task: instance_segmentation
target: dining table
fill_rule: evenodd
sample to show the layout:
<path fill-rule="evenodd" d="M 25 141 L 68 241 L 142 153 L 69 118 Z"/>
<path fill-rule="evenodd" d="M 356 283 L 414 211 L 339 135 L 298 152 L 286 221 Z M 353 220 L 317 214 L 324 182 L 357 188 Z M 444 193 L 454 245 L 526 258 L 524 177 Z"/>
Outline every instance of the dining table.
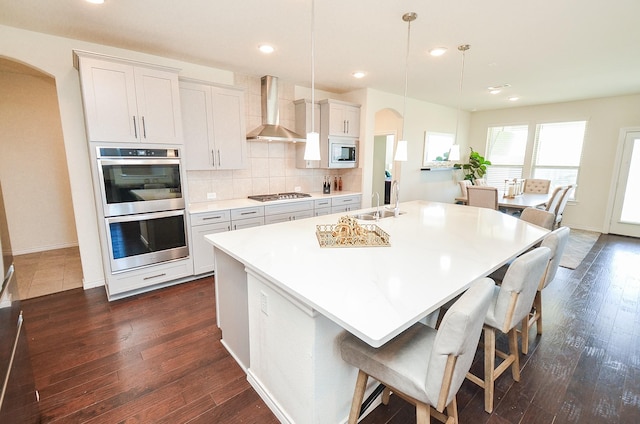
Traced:
<path fill-rule="evenodd" d="M 546 193 L 523 193 L 519 195 L 511 196 L 505 196 L 504 191 L 498 190 L 498 207 L 504 209 L 517 210 L 521 211 L 528 207 L 540 207 L 546 204 L 549 200 L 550 194 Z M 460 196 L 455 198 L 455 201 L 459 203 L 466 204 L 468 198 Z"/>
<path fill-rule="evenodd" d="M 325 237 L 332 235 L 331 227 L 376 208 L 341 213 L 226 232 L 206 235 L 214 250 L 215 261 L 216 311 L 222 335 L 221 342 L 244 371 L 249 382 L 281 422 L 303 424 L 346 422 L 358 370 L 341 360 L 339 344 L 343 334 L 349 332 L 375 348 L 383 345 L 417 322 L 428 323 L 443 305 L 465 291 L 476 279 L 485 277 L 542 240 L 549 231 L 508 214 L 493 210 L 446 203 L 413 201 L 400 203 L 398 213 L 378 220 L 356 220 L 364 230 L 387 236 L 372 245 L 325 244 Z M 367 396 L 376 389 L 372 381 L 367 390 Z"/>

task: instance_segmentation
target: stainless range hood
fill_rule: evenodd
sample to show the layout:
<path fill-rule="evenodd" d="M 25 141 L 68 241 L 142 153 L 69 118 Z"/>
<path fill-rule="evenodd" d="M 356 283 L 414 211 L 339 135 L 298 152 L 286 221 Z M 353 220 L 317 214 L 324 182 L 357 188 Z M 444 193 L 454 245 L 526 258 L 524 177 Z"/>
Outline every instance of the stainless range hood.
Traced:
<path fill-rule="evenodd" d="M 277 77 L 269 76 L 262 76 L 261 81 L 262 115 L 262 125 L 247 134 L 247 140 L 252 141 L 265 141 L 306 142 L 305 136 L 300 135 L 284 127 L 279 125 L 278 94 L 278 81 Z"/>

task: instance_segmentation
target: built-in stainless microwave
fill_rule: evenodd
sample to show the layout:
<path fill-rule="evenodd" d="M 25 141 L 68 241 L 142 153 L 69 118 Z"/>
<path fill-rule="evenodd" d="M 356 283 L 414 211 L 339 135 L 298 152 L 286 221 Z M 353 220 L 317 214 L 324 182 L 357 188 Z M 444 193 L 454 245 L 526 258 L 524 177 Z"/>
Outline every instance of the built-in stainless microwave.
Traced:
<path fill-rule="evenodd" d="M 353 168 L 357 167 L 358 151 L 358 140 L 349 138 L 329 138 L 329 153 L 328 168 Z"/>

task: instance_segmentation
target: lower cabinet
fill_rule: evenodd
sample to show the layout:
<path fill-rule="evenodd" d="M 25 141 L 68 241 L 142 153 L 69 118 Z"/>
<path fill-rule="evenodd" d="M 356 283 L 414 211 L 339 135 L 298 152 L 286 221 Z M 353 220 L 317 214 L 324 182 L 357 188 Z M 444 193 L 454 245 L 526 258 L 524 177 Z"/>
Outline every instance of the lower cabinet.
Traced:
<path fill-rule="evenodd" d="M 337 197 L 332 198 L 331 209 L 331 213 L 338 213 L 351 211 L 356 210 L 361 208 L 361 195 L 350 195 Z"/>
<path fill-rule="evenodd" d="M 302 202 L 295 202 L 265 206 L 265 224 L 270 224 L 295 220 L 313 217 L 314 215 L 314 201 L 304 201 Z"/>
<path fill-rule="evenodd" d="M 236 209 L 231 210 L 231 229 L 236 230 L 258 226 L 265 224 L 264 216 L 265 212 L 265 208 L 262 206 L 255 207 Z"/>

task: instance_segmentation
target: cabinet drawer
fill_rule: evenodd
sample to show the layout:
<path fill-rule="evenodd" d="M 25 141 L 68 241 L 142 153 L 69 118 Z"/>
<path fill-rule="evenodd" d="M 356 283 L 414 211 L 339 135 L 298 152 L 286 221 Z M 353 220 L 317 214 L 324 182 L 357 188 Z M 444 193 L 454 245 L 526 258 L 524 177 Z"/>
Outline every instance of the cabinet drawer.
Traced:
<path fill-rule="evenodd" d="M 155 286 L 185 277 L 193 275 L 193 263 L 191 258 L 180 260 L 129 272 L 118 274 L 111 277 L 108 282 L 109 299 L 113 300 L 124 296 L 121 294 L 134 290 Z"/>
<path fill-rule="evenodd" d="M 244 219 L 264 216 L 265 210 L 263 206 L 257 206 L 259 207 L 254 207 L 235 209 L 231 209 L 231 220 L 234 221 Z"/>
<path fill-rule="evenodd" d="M 361 196 L 359 195 L 355 195 L 351 196 L 346 196 L 334 197 L 332 200 L 332 202 L 331 206 L 333 207 L 344 206 L 355 206 L 357 205 L 359 207 L 361 200 Z"/>
<path fill-rule="evenodd" d="M 221 211 L 201 213 L 191 215 L 191 225 L 196 226 L 216 223 L 227 222 L 227 224 L 230 219 L 230 210 L 221 210 Z"/>
<path fill-rule="evenodd" d="M 327 198 L 325 199 L 319 199 L 314 201 L 314 209 L 325 208 L 330 208 L 332 204 L 331 199 L 332 198 Z"/>

